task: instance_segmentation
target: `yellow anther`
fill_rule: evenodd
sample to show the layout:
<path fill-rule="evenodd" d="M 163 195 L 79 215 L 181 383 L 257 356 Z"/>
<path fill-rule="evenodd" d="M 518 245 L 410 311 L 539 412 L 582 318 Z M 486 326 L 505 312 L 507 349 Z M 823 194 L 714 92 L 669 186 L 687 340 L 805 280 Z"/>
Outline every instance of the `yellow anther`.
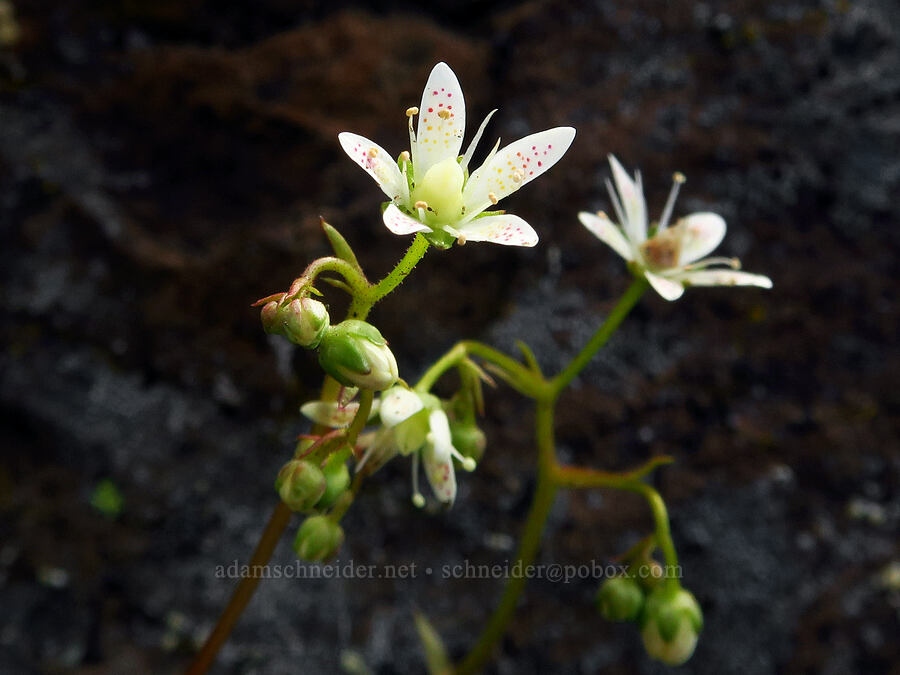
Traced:
<path fill-rule="evenodd" d="M 370 158 L 375 158 L 378 154 L 378 149 L 374 147 L 370 147 L 367 153 Z"/>
<path fill-rule="evenodd" d="M 418 209 L 423 209 L 427 210 L 429 208 L 427 202 L 423 201 L 420 200 L 415 203 L 415 208 Z"/>
<path fill-rule="evenodd" d="M 600 210 L 601 211 L 597 211 L 596 215 L 600 218 L 605 220 L 609 220 L 608 216 L 604 211 Z"/>
<path fill-rule="evenodd" d="M 457 244 L 461 246 L 466 244 L 467 240 L 465 236 L 463 234 L 459 234 L 457 237 Z"/>
<path fill-rule="evenodd" d="M 673 175 L 673 181 L 676 183 L 682 184 L 686 182 L 686 178 L 684 174 L 680 172 L 675 172 Z"/>
<path fill-rule="evenodd" d="M 450 111 L 446 109 L 442 109 L 438 111 L 438 117 L 444 120 L 448 119 L 451 115 Z"/>
<path fill-rule="evenodd" d="M 409 151 L 404 151 L 399 155 L 399 160 L 402 162 L 408 162 L 412 159 L 411 158 Z"/>
<path fill-rule="evenodd" d="M 413 107 L 409 107 L 406 111 L 406 115 L 407 117 L 411 117 L 418 114 L 419 112 L 419 108 L 414 106 Z"/>
<path fill-rule="evenodd" d="M 488 192 L 488 197 L 490 201 L 493 205 L 497 204 L 499 200 L 494 192 Z"/>

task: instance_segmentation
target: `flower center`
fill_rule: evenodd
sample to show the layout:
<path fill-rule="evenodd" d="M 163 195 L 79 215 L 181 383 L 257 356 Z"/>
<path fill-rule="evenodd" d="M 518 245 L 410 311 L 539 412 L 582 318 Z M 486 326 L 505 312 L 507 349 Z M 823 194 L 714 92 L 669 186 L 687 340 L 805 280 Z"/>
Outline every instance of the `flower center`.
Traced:
<path fill-rule="evenodd" d="M 640 251 L 646 265 L 653 270 L 664 270 L 673 268 L 677 266 L 681 249 L 683 231 L 679 225 L 665 230 L 644 242 L 640 246 Z"/>
<path fill-rule="evenodd" d="M 448 158 L 430 167 L 421 181 L 413 191 L 411 202 L 426 202 L 428 206 L 426 217 L 428 224 L 434 223 L 451 224 L 460 218 L 463 203 L 462 190 L 465 178 L 463 170 L 455 158 Z"/>

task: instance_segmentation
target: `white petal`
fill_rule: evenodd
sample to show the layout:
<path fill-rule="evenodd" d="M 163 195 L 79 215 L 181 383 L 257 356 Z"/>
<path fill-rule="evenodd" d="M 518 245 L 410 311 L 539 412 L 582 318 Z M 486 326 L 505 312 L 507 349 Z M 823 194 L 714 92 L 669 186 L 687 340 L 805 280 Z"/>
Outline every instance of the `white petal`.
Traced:
<path fill-rule="evenodd" d="M 767 289 L 772 287 L 772 280 L 766 276 L 731 270 L 699 270 L 681 273 L 678 278 L 682 280 L 691 286 L 754 286 Z"/>
<path fill-rule="evenodd" d="M 617 159 L 611 153 L 608 157 L 616 187 L 625 212 L 625 218 L 626 222 L 622 224 L 629 239 L 636 244 L 643 242 L 647 236 L 647 226 L 646 205 L 641 187 L 632 180 Z"/>
<path fill-rule="evenodd" d="M 699 259 L 714 250 L 721 242 L 725 235 L 726 225 L 722 217 L 713 213 L 704 212 L 692 214 L 679 220 L 672 229 L 681 231 L 681 244 L 678 265 L 683 266 Z"/>
<path fill-rule="evenodd" d="M 464 205 L 468 216 L 473 216 L 490 206 L 493 202 L 507 196 L 546 171 L 560 159 L 572 143 L 575 135 L 575 129 L 568 127 L 558 127 L 527 136 L 503 148 L 488 160 L 471 175 L 465 186 L 463 193 Z M 493 192 L 494 201 L 490 198 Z"/>
<path fill-rule="evenodd" d="M 430 412 L 429 421 L 430 430 L 429 437 L 429 442 L 424 449 L 422 458 L 427 478 L 437 498 L 443 503 L 453 503 L 456 493 L 456 486 L 455 473 L 452 459 L 453 449 L 448 421 L 444 412 L 439 410 Z"/>
<path fill-rule="evenodd" d="M 414 164 L 416 182 L 420 181 L 430 167 L 445 159 L 458 157 L 465 128 L 465 107 L 462 90 L 456 76 L 446 63 L 441 62 L 436 65 L 429 76 L 421 101 L 416 138 L 417 149 Z M 445 109 L 449 114 L 448 118 L 442 119 L 438 113 Z"/>
<path fill-rule="evenodd" d="M 390 428 L 405 420 L 423 408 L 423 402 L 417 394 L 403 387 L 394 387 L 383 393 L 381 397 L 380 412 L 382 422 L 385 427 Z"/>
<path fill-rule="evenodd" d="M 645 270 L 644 274 L 654 289 L 666 300 L 673 301 L 681 297 L 684 291 L 684 287 L 680 280 L 675 280 L 657 275 Z"/>
<path fill-rule="evenodd" d="M 633 258 L 632 248 L 619 227 L 612 222 L 609 218 L 603 217 L 587 212 L 581 212 L 577 215 L 582 224 L 593 234 L 602 241 L 611 247 L 616 252 L 627 261 L 631 261 Z"/>
<path fill-rule="evenodd" d="M 362 136 L 348 132 L 341 132 L 338 137 L 341 146 L 350 158 L 360 165 L 368 174 L 374 178 L 383 191 L 391 200 L 408 198 L 408 186 L 396 162 L 387 151 L 378 145 Z"/>
<path fill-rule="evenodd" d="M 303 415 L 315 423 L 334 428 L 343 428 L 349 426 L 354 418 L 359 408 L 359 404 L 355 402 L 340 407 L 336 402 L 316 401 L 310 401 L 301 406 L 300 411 Z"/>
<path fill-rule="evenodd" d="M 398 209 L 394 204 L 390 204 L 383 214 L 383 222 L 393 234 L 404 235 L 420 232 L 427 232 L 432 229 L 416 219 L 409 216 Z"/>
<path fill-rule="evenodd" d="M 466 241 L 485 242 L 490 242 L 502 245 L 532 247 L 538 242 L 538 236 L 534 229 L 525 221 L 521 218 L 511 214 L 504 214 L 492 216 L 485 216 L 456 227 L 458 233 L 464 237 Z"/>

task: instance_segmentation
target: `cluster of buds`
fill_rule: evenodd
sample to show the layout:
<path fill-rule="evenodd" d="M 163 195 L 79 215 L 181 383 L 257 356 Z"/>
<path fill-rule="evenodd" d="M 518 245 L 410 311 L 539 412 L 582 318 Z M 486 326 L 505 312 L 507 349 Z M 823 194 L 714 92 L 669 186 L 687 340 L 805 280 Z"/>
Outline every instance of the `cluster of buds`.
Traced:
<path fill-rule="evenodd" d="M 674 579 L 667 579 L 660 565 L 650 557 L 648 547 L 639 546 L 632 562 L 623 574 L 607 579 L 601 586 L 596 595 L 596 605 L 601 615 L 607 620 L 617 622 L 636 622 L 640 629 L 645 649 L 649 656 L 668 665 L 681 665 L 691 658 L 703 625 L 702 611 L 693 594 L 686 590 Z M 639 570 L 647 573 L 635 574 L 630 570 Z"/>
<path fill-rule="evenodd" d="M 305 295 L 285 303 L 281 300 L 269 300 L 261 311 L 261 320 L 266 333 L 282 335 L 292 342 L 307 349 L 317 349 L 321 368 L 343 385 L 379 391 L 391 387 L 398 379 L 398 368 L 395 358 L 382 334 L 372 325 L 363 321 L 350 319 L 332 326 L 327 308 L 319 301 Z"/>

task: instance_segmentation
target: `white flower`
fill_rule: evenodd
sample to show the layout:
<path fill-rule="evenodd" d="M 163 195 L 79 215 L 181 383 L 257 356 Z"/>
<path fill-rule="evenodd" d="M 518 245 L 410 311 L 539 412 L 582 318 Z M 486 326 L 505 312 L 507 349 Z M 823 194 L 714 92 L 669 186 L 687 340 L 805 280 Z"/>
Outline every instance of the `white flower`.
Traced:
<path fill-rule="evenodd" d="M 701 259 L 715 249 L 725 236 L 726 225 L 721 216 L 710 212 L 695 213 L 678 220 L 671 228 L 668 224 L 680 185 L 686 180 L 680 172 L 675 174 L 672 189 L 659 222 L 648 234 L 648 223 L 640 173 L 632 180 L 614 156 L 609 155 L 615 187 L 607 179 L 607 188 L 620 225 L 615 224 L 602 212 L 595 214 L 584 212 L 579 213 L 579 219 L 592 233 L 611 247 L 642 274 L 662 297 L 668 300 L 676 300 L 683 294 L 685 286 L 754 286 L 771 289 L 772 283 L 768 277 L 739 271 L 740 263 L 736 258 L 713 257 Z M 708 269 L 715 265 L 723 265 L 727 268 Z"/>
<path fill-rule="evenodd" d="M 453 503 L 456 493 L 456 483 L 453 459 L 457 459 L 467 471 L 475 470 L 475 461 L 471 458 L 463 457 L 452 444 L 449 422 L 439 399 L 430 394 L 411 391 L 397 385 L 381 395 L 379 411 L 382 427 L 359 438 L 359 443 L 366 449 L 357 466 L 357 473 L 369 464 L 370 471 L 374 470 L 371 464 L 381 465 L 397 453 L 412 456 L 413 503 L 421 508 L 425 502 L 418 486 L 419 460 L 423 463 L 428 480 L 439 501 L 448 505 Z"/>
<path fill-rule="evenodd" d="M 482 241 L 518 246 L 535 246 L 538 235 L 526 221 L 514 215 L 485 210 L 546 171 L 562 157 L 574 138 L 575 130 L 570 127 L 558 127 L 525 137 L 498 151 L 499 139 L 482 166 L 469 175 L 468 166 L 476 146 L 493 111 L 486 116 L 465 153 L 460 156 L 465 120 L 465 106 L 462 91 L 454 72 L 444 63 L 438 63 L 430 74 L 419 107 L 407 109 L 411 149 L 396 160 L 379 145 L 357 134 L 346 132 L 339 134 L 339 140 L 346 153 L 373 177 L 391 201 L 383 213 L 383 221 L 391 232 L 400 235 L 423 232 L 436 247 L 448 248 L 453 242 Z M 413 131 L 412 117 L 419 115 L 417 130 Z"/>

